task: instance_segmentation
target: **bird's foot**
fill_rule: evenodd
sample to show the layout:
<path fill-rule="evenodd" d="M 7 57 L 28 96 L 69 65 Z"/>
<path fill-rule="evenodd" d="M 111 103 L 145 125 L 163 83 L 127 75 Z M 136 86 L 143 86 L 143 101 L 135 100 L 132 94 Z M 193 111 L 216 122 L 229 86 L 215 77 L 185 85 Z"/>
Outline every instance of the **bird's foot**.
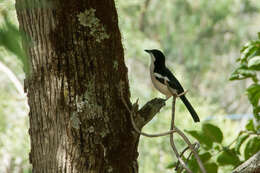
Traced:
<path fill-rule="evenodd" d="M 177 94 L 177 97 L 180 97 L 184 95 L 189 91 L 187 90 L 179 94 Z"/>
<path fill-rule="evenodd" d="M 189 91 L 187 90 L 179 94 L 178 95 L 176 90 L 175 89 L 173 95 L 166 95 L 166 98 L 163 100 L 166 101 L 172 96 L 177 97 L 175 98 L 180 97 L 184 95 Z"/>
<path fill-rule="evenodd" d="M 166 98 L 164 100 L 165 102 L 172 96 L 166 96 Z"/>

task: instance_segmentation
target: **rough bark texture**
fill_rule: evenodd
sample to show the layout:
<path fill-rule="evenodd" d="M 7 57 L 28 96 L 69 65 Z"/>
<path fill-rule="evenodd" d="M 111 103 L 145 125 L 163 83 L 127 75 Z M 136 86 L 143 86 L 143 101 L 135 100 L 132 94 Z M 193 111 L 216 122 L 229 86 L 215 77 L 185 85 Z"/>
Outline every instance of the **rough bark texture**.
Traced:
<path fill-rule="evenodd" d="M 20 29 L 24 31 L 30 39 L 30 43 L 25 46 L 31 63 L 31 72 L 25 79 L 25 89 L 28 94 L 30 127 L 29 132 L 31 139 L 30 161 L 33 167 L 33 172 L 64 173 L 79 173 L 89 172 L 93 173 L 110 172 L 126 173 L 131 172 L 137 172 L 137 148 L 139 136 L 131 132 L 131 125 L 129 115 L 121 100 L 119 89 L 123 90 L 124 97 L 130 105 L 129 97 L 130 97 L 127 75 L 127 69 L 124 63 L 123 51 L 118 24 L 118 18 L 113 0 L 55 0 L 51 1 L 45 0 L 16 0 L 16 6 Z M 87 16 L 84 24 L 80 23 L 78 18 L 81 12 Z"/>
<path fill-rule="evenodd" d="M 236 168 L 232 173 L 259 173 L 260 171 L 260 151 L 258 152 L 245 162 Z"/>

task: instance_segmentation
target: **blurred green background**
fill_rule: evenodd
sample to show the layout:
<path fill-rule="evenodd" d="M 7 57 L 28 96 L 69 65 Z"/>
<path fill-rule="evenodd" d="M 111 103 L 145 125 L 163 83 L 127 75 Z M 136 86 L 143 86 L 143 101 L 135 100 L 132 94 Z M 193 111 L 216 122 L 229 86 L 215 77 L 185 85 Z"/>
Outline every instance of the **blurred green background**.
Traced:
<path fill-rule="evenodd" d="M 141 105 L 155 97 L 164 97 L 152 87 L 149 75 L 149 67 L 150 59 L 143 49 L 160 49 L 165 53 L 168 65 L 185 88 L 189 90 L 187 96 L 197 111 L 202 121 L 218 125 L 224 134 L 223 146 L 230 144 L 246 124 L 252 110 L 244 90 L 251 82 L 247 80 L 234 82 L 228 80 L 230 75 L 237 65 L 236 60 L 239 56 L 241 47 L 249 40 L 256 39 L 257 33 L 260 29 L 260 0 L 254 0 L 148 0 L 115 0 L 119 18 L 119 22 L 125 54 L 126 63 L 129 70 L 129 76 L 131 91 L 131 100 L 135 101 L 138 97 Z M 0 172 L 12 173 L 31 172 L 28 158 L 28 154 L 30 149 L 28 131 L 28 109 L 25 96 L 20 92 L 19 88 L 23 83 L 25 75 L 23 71 L 22 62 L 17 59 L 17 55 L 12 50 L 0 45 Z M 169 137 L 153 138 L 141 137 L 139 148 L 139 163 L 140 173 L 173 172 L 166 167 L 173 162 L 175 158 L 169 144 Z M 13 0 L 0 0 L 0 41 L 13 45 L 21 39 L 10 31 L 6 24 L 6 19 L 14 26 L 18 26 Z M 149 133 L 155 133 L 167 131 L 170 126 L 171 101 L 167 101 L 167 106 L 142 130 Z M 199 129 L 201 125 L 193 122 L 184 105 L 178 100 L 176 114 L 176 125 L 181 129 L 193 130 Z M 176 142 L 179 149 L 184 148 L 184 142 L 176 136 Z M 230 172 L 233 166 L 223 166 L 218 172 Z"/>

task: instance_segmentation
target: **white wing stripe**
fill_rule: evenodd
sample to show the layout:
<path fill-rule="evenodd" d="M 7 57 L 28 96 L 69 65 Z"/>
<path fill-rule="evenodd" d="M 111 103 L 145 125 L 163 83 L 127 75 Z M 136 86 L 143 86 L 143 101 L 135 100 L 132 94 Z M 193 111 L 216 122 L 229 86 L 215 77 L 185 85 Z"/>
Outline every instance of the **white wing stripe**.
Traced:
<path fill-rule="evenodd" d="M 170 81 L 167 76 L 162 76 L 162 75 L 158 73 L 154 73 L 154 77 L 155 76 L 159 78 L 163 79 L 167 81 Z"/>

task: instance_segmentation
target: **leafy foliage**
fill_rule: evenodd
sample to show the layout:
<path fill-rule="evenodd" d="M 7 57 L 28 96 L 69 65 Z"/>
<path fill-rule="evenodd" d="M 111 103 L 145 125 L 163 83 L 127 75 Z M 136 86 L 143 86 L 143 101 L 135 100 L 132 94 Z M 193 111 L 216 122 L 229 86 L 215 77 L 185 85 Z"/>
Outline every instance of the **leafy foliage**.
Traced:
<path fill-rule="evenodd" d="M 223 165 L 232 165 L 236 166 L 240 164 L 241 163 L 239 158 L 236 154 L 235 150 L 233 149 L 231 149 L 223 148 L 223 152 L 222 150 L 217 157 L 217 162 L 220 166 Z"/>
<path fill-rule="evenodd" d="M 258 151 L 260 150 L 260 136 L 255 136 L 251 138 L 250 138 L 247 143 L 244 151 L 245 160 L 247 160 L 248 159 Z"/>
<path fill-rule="evenodd" d="M 205 149 L 209 149 L 212 148 L 214 142 L 217 143 L 221 143 L 223 139 L 223 134 L 221 130 L 218 127 L 208 123 L 204 123 L 202 126 L 202 130 L 184 130 L 188 133 L 195 138 L 202 144 Z"/>
<path fill-rule="evenodd" d="M 253 111 L 254 117 L 256 121 L 256 128 L 259 129 L 260 127 L 260 101 L 259 103 L 260 97 L 260 81 L 259 76 L 256 75 L 259 74 L 260 68 L 260 33 L 258 33 L 258 38 L 259 39 L 248 42 L 241 50 L 241 55 L 237 60 L 240 64 L 241 65 L 237 68 L 235 70 L 231 75 L 230 80 L 240 80 L 249 78 L 252 79 L 253 83 L 247 88 L 247 92 L 248 98 L 253 107 Z"/>
<path fill-rule="evenodd" d="M 241 146 L 250 135 L 248 134 L 243 134 L 239 136 L 236 143 L 235 148 L 235 152 L 240 154 L 240 148 Z"/>
<path fill-rule="evenodd" d="M 207 163 L 204 165 L 206 170 L 207 170 L 207 172 L 213 173 L 217 173 L 218 171 L 218 165 L 215 163 L 210 162 L 208 163 Z"/>
<path fill-rule="evenodd" d="M 21 41 L 22 37 L 25 41 L 25 37 L 24 34 L 20 32 L 18 28 L 13 24 L 9 21 L 11 20 L 4 16 L 4 23 L 2 27 L 0 29 L 0 46 L 2 46 L 6 49 L 12 53 L 16 55 L 16 56 L 22 63 L 23 64 L 25 73 L 28 74 L 29 72 L 29 62 L 27 56 L 26 57 L 23 47 L 22 49 Z"/>
<path fill-rule="evenodd" d="M 222 166 L 231 165 L 236 166 L 241 163 L 240 159 L 237 155 L 234 148 L 231 148 L 224 146 L 223 141 L 223 133 L 220 128 L 212 124 L 206 123 L 204 123 L 201 130 L 193 131 L 187 131 L 187 134 L 188 133 L 194 137 L 201 144 L 206 143 L 210 143 L 211 147 L 203 145 L 201 145 L 201 149 L 199 151 L 199 155 L 201 159 L 204 164 L 207 171 L 210 172 L 217 172 L 218 168 Z M 188 163 L 193 172 L 198 172 L 198 166 L 194 157 L 192 157 L 192 158 Z M 200 137 L 193 135 L 197 133 L 201 133 L 203 137 L 199 136 Z"/>
<path fill-rule="evenodd" d="M 222 131 L 218 127 L 208 123 L 204 123 L 202 126 L 202 129 L 203 133 L 207 135 L 213 142 L 220 143 L 223 141 L 223 135 Z"/>
<path fill-rule="evenodd" d="M 260 138 L 257 133 L 253 133 L 252 131 L 241 131 L 237 137 L 230 145 L 226 146 L 222 143 L 223 139 L 222 131 L 216 126 L 208 123 L 202 124 L 202 130 L 192 131 L 185 131 L 196 139 L 201 144 L 201 147 L 199 151 L 199 155 L 205 167 L 208 172 L 217 172 L 221 167 L 229 165 L 235 167 L 242 163 L 253 155 L 260 150 L 260 144 L 259 142 Z M 191 160 L 188 161 L 188 165 L 193 172 L 198 172 L 199 168 L 194 156 L 192 156 Z M 243 154 L 240 151 L 242 145 L 245 145 Z M 210 129 L 211 132 L 205 133 Z M 253 124 L 249 122 L 250 126 Z M 209 145 L 202 145 L 207 143 Z"/>

